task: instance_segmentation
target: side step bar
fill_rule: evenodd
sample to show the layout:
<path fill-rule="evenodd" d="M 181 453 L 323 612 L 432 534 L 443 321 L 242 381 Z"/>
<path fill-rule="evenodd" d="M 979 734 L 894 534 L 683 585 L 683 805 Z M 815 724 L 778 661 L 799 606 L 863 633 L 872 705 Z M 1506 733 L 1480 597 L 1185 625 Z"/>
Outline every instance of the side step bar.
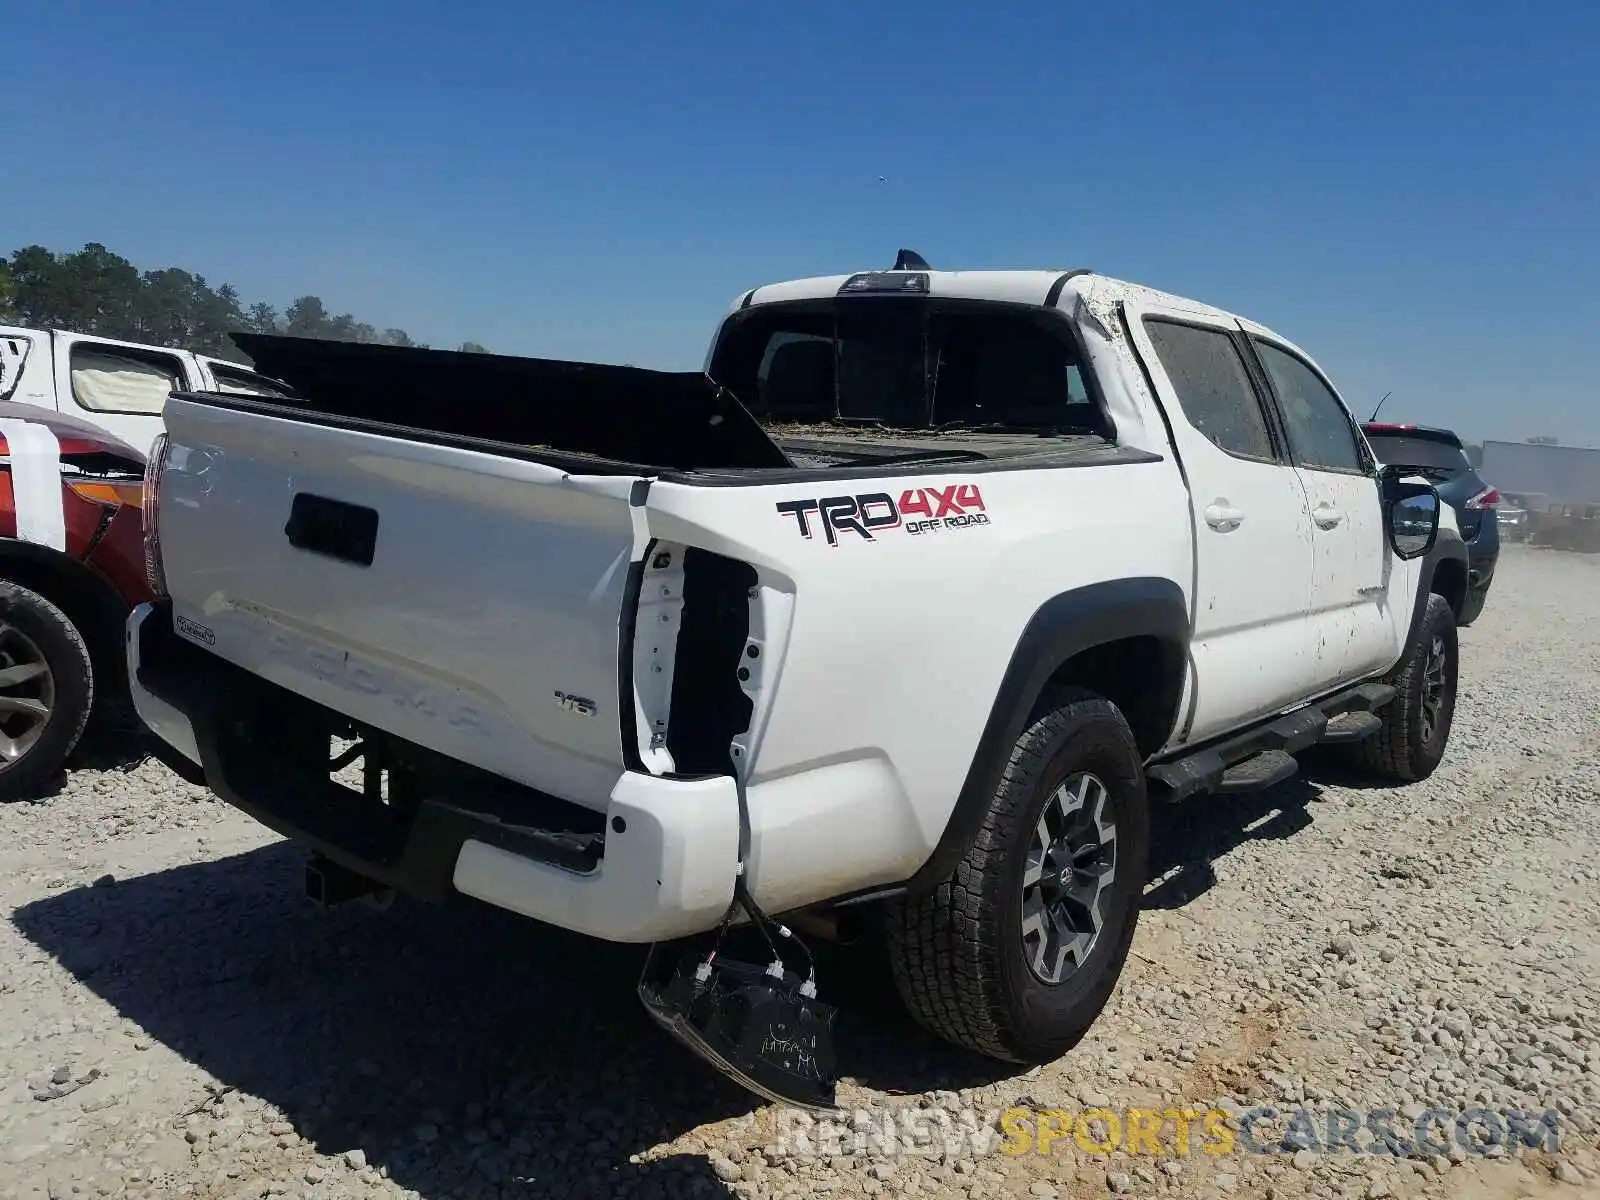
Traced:
<path fill-rule="evenodd" d="M 1224 794 L 1256 792 L 1265 790 L 1294 776 L 1299 768 L 1295 758 L 1281 750 L 1265 750 L 1230 767 L 1225 771 L 1214 790 Z"/>
<path fill-rule="evenodd" d="M 1295 774 L 1294 756 L 1320 742 L 1351 741 L 1376 733 L 1381 724 L 1373 712 L 1394 699 L 1397 690 L 1388 684 L 1366 683 L 1270 720 L 1265 723 L 1151 767 L 1146 773 L 1152 788 L 1152 798 L 1173 802 L 1201 793 L 1255 791 L 1279 783 Z M 1343 719 L 1329 729 L 1335 718 L 1346 718 L 1348 714 L 1360 714 L 1369 720 L 1353 724 Z"/>
<path fill-rule="evenodd" d="M 1330 722 L 1321 739 L 1322 744 L 1348 744 L 1363 741 L 1378 734 L 1382 728 L 1382 720 L 1375 713 L 1354 711 L 1342 714 Z"/>

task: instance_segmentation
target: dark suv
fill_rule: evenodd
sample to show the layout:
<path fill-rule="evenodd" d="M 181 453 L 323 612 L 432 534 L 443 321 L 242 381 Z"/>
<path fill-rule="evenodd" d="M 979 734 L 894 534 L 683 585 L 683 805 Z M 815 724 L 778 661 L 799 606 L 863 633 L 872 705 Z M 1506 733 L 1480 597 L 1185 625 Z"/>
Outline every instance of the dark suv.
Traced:
<path fill-rule="evenodd" d="M 1500 492 L 1481 478 L 1468 459 L 1459 436 L 1446 428 L 1368 422 L 1363 427 L 1375 455 L 1383 464 L 1403 467 L 1430 481 L 1443 501 L 1453 507 L 1469 556 L 1468 586 L 1457 625 L 1470 625 L 1482 611 L 1491 583 L 1499 551 L 1497 508 L 1501 502 Z"/>

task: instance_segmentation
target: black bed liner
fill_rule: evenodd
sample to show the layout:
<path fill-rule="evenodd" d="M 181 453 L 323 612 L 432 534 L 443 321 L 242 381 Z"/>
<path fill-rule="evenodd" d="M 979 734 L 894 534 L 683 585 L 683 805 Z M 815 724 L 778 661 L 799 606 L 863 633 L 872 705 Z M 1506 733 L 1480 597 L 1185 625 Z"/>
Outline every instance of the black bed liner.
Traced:
<path fill-rule="evenodd" d="M 678 470 L 789 467 L 793 463 L 737 400 L 703 373 L 674 373 L 611 365 L 235 332 L 231 338 L 254 361 L 259 372 L 287 383 L 299 395 L 269 407 L 436 433 L 473 442 L 503 443 Z"/>

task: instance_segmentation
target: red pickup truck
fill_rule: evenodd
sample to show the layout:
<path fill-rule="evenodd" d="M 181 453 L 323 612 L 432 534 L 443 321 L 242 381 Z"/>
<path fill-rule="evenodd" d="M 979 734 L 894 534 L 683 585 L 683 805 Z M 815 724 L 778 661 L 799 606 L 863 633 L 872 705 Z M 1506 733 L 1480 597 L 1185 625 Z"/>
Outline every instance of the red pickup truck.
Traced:
<path fill-rule="evenodd" d="M 120 716 L 128 711 L 122 631 L 128 611 L 149 596 L 143 569 L 141 494 L 146 455 L 93 424 L 27 404 L 0 403 L 0 801 L 35 797 L 61 770 L 93 718 Z"/>

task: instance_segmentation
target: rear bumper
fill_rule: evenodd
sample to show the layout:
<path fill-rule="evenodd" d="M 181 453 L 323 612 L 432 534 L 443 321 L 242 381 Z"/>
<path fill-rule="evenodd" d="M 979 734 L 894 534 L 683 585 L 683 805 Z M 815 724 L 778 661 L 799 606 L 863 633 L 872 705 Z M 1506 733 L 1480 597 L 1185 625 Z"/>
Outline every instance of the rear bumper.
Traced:
<path fill-rule="evenodd" d="M 145 603 L 134 610 L 126 624 L 129 677 L 134 706 L 149 729 L 191 762 L 212 792 L 273 830 L 345 866 L 406 894 L 437 902 L 456 892 L 573 931 L 609 941 L 644 944 L 714 928 L 731 903 L 738 860 L 738 803 L 733 781 L 725 776 L 676 781 L 625 771 L 613 786 L 603 815 L 540 794 L 541 807 L 567 809 L 576 824 L 594 826 L 577 838 L 561 837 L 504 801 L 489 803 L 477 794 L 423 799 L 409 816 L 387 813 L 351 790 L 262 752 L 234 697 L 274 687 L 175 635 L 166 605 Z M 585 838 L 598 852 L 573 848 Z"/>

